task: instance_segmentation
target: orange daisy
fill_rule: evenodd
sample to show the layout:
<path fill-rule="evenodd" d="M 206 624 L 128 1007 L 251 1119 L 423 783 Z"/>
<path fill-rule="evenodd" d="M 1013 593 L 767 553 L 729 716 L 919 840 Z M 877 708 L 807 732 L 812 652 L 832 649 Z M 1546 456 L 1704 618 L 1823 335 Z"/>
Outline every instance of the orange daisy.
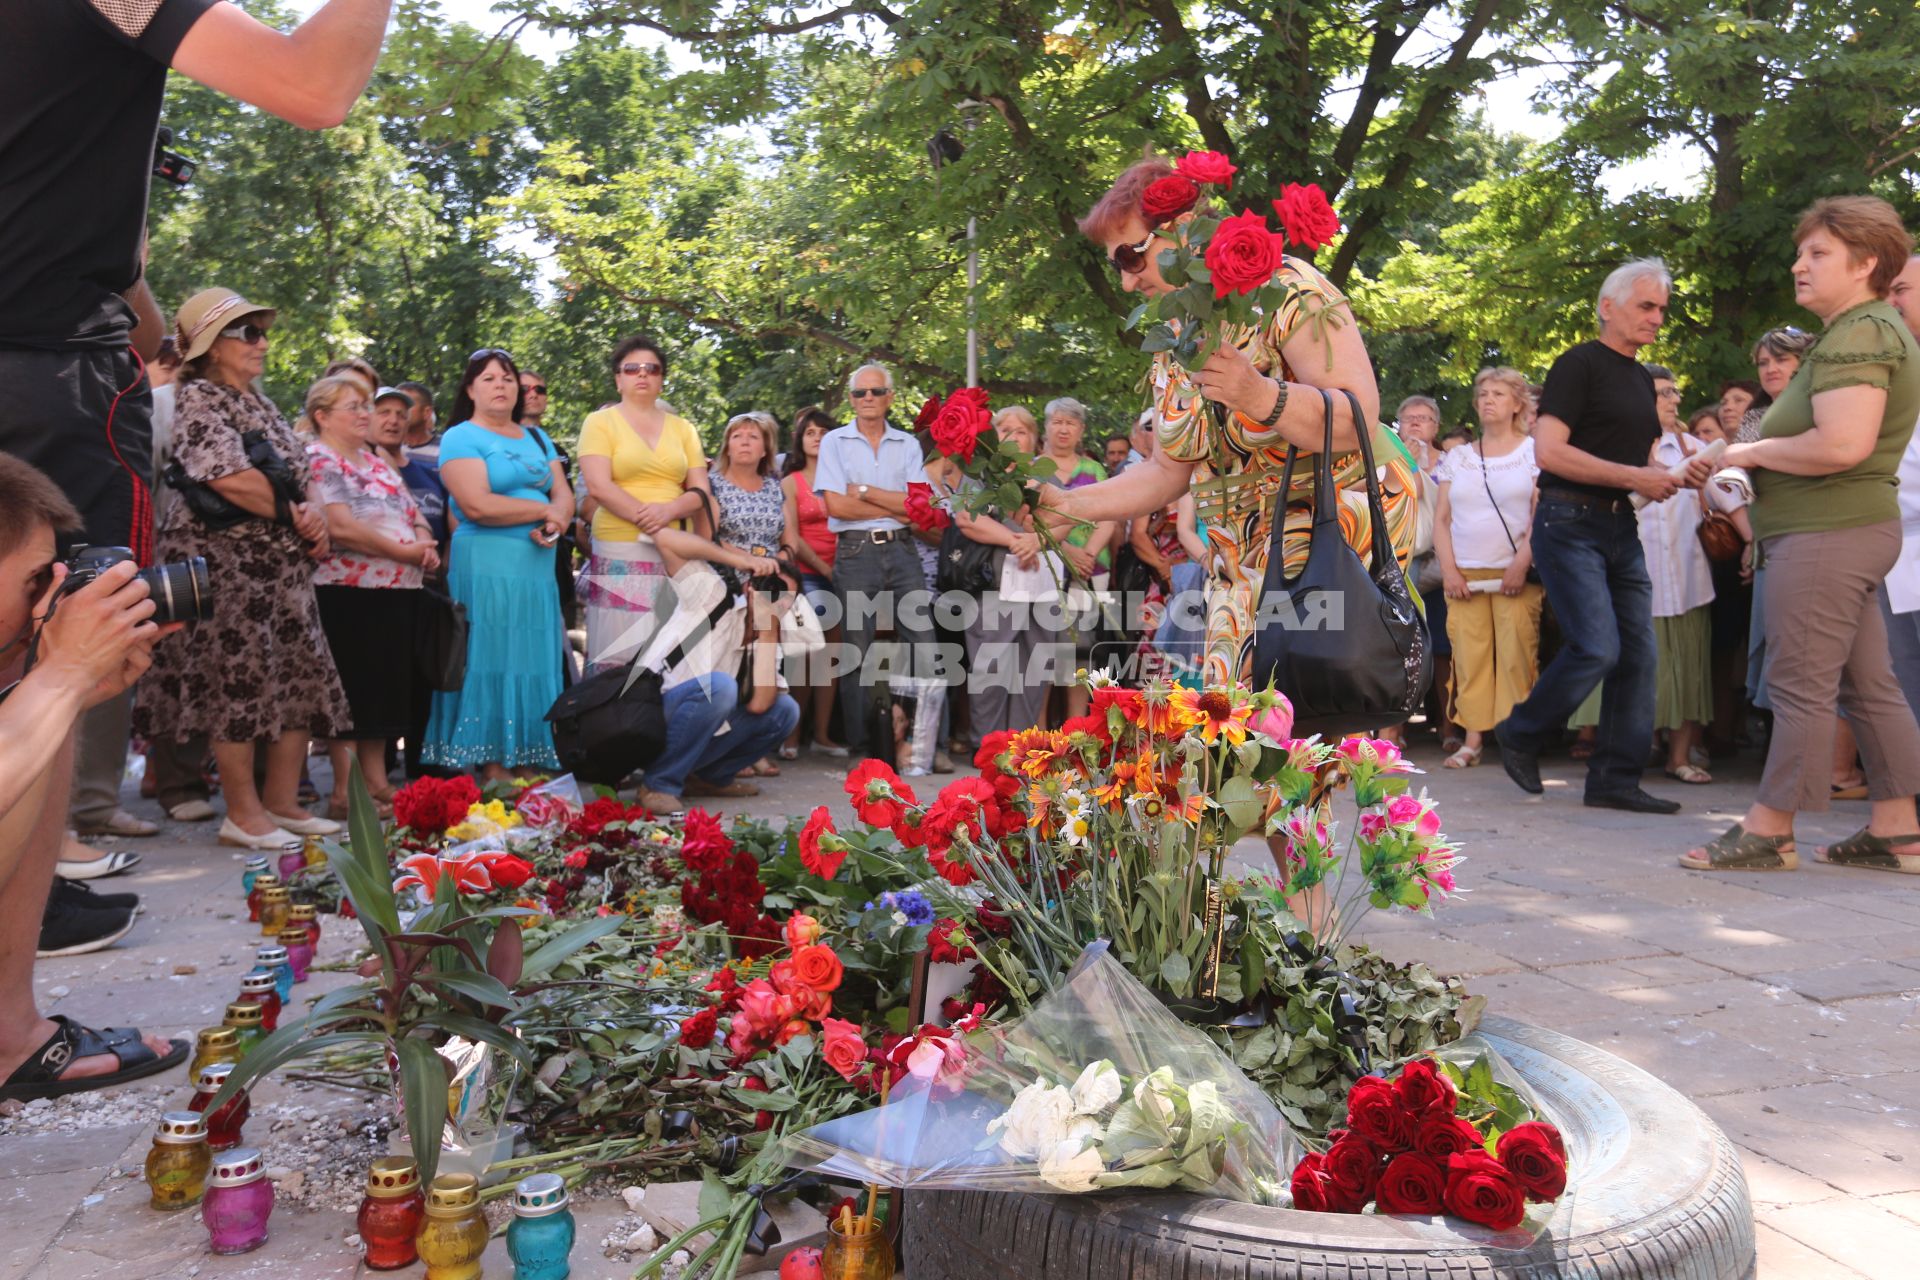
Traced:
<path fill-rule="evenodd" d="M 1236 701 L 1227 689 L 1208 688 L 1200 690 L 1180 689 L 1171 695 L 1172 710 L 1184 729 L 1198 729 L 1208 746 L 1215 745 L 1224 734 L 1230 744 L 1237 746 L 1246 740 L 1252 707 L 1244 702 L 1236 706 Z"/>

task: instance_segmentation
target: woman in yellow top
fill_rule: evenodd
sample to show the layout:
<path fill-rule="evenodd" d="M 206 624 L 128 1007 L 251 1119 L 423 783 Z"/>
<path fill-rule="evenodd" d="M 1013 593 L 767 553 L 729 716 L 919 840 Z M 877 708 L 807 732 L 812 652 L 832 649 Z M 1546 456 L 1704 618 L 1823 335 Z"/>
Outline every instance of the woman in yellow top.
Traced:
<path fill-rule="evenodd" d="M 1417 467 L 1393 433 L 1378 428 L 1379 393 L 1369 357 L 1345 297 L 1310 264 L 1288 257 L 1281 268 L 1297 289 L 1285 308 L 1255 328 L 1233 328 L 1203 368 L 1190 372 L 1164 352 L 1155 356 L 1152 372 L 1156 446 L 1149 458 L 1112 479 L 1067 491 L 1043 490 L 1043 504 L 1075 520 L 1098 521 L 1132 518 L 1158 511 L 1191 489 L 1208 530 L 1208 623 L 1201 675 L 1208 686 L 1244 681 L 1250 677 L 1256 614 L 1270 550 L 1272 512 L 1289 444 L 1310 455 L 1321 450 L 1325 433 L 1323 389 L 1334 392 L 1335 483 L 1340 492 L 1342 532 L 1363 559 L 1371 560 L 1372 530 L 1356 425 L 1343 389 L 1357 396 L 1382 474 L 1383 506 L 1393 547 L 1403 569 L 1411 552 L 1417 503 Z M 1084 235 L 1103 244 L 1125 291 L 1157 296 L 1172 289 L 1161 276 L 1141 198 L 1149 184 L 1175 171 L 1162 160 L 1146 160 L 1128 168 L 1079 224 Z M 1312 517 L 1313 467 L 1297 464 L 1288 498 L 1283 552 L 1291 573 L 1305 562 Z M 1204 400 L 1232 411 L 1218 430 Z"/>
<path fill-rule="evenodd" d="M 698 518 L 703 536 L 713 536 L 705 524 L 705 501 L 697 490 L 710 492 L 707 463 L 696 429 L 684 419 L 665 411 L 660 402 L 668 360 L 654 340 L 637 334 L 616 346 L 610 360 L 620 400 L 589 415 L 583 423 L 576 452 L 589 493 L 598 505 L 592 524 L 592 551 L 580 589 L 586 612 L 588 671 L 604 670 L 629 660 L 652 629 L 650 618 L 657 593 L 669 576 L 652 535 L 689 518 Z"/>

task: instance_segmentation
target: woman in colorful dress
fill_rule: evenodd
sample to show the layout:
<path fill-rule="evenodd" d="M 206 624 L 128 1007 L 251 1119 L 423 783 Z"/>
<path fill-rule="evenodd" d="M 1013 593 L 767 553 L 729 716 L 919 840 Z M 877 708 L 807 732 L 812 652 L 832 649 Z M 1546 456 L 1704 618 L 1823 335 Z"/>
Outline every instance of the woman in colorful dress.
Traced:
<path fill-rule="evenodd" d="M 561 691 L 565 646 L 554 567 L 555 544 L 573 517 L 573 495 L 555 448 L 538 427 L 521 426 L 523 394 L 512 358 L 502 350 L 477 351 L 464 372 L 449 428 L 440 440 L 440 469 L 456 521 L 448 582 L 453 597 L 467 607 L 470 629 L 465 683 L 458 692 L 435 692 L 423 757 L 428 764 L 480 771 L 487 780 L 559 767 L 545 715 Z"/>
<path fill-rule="evenodd" d="M 1043 490 L 1040 501 L 1063 518 L 1097 521 L 1130 518 L 1158 510 L 1191 489 L 1208 530 L 1209 582 L 1207 636 L 1201 674 L 1209 686 L 1247 680 L 1250 676 L 1257 609 L 1270 551 L 1272 510 L 1289 444 L 1310 455 L 1323 448 L 1324 390 L 1333 392 L 1335 471 L 1343 536 L 1370 564 L 1373 534 L 1357 429 L 1370 430 L 1391 543 L 1403 568 L 1411 552 L 1418 498 L 1416 465 L 1391 432 L 1377 428 L 1379 396 L 1372 365 L 1347 301 L 1335 286 L 1309 264 L 1289 256 L 1279 270 L 1295 288 L 1286 306 L 1254 328 L 1233 328 L 1203 368 L 1190 372 L 1165 352 L 1155 355 L 1150 377 L 1156 413 L 1156 445 L 1150 459 L 1114 478 L 1074 490 Z M 1141 197 L 1150 184 L 1175 170 L 1157 158 L 1129 167 L 1079 224 L 1083 234 L 1103 245 L 1125 291 L 1156 296 L 1170 291 L 1151 249 L 1156 228 L 1141 210 Z M 1313 467 L 1297 465 L 1287 500 L 1283 552 L 1289 572 L 1304 566 L 1312 520 Z M 1343 390 L 1357 396 L 1365 424 L 1356 424 Z M 1225 409 L 1225 425 L 1216 426 L 1208 402 Z"/>
<path fill-rule="evenodd" d="M 303 422 L 314 499 L 325 506 L 332 547 L 314 571 L 314 588 L 324 628 L 347 698 L 353 724 L 329 745 L 334 777 L 329 809 L 338 816 L 348 810 L 349 759 L 357 759 L 365 784 L 383 815 L 390 810 L 392 791 L 387 775 L 386 752 L 389 740 L 405 735 L 412 703 L 414 662 L 403 641 L 414 634 L 424 576 L 440 566 L 436 539 L 402 478 L 371 445 L 372 399 L 355 376 L 338 375 L 320 379 L 307 392 Z"/>

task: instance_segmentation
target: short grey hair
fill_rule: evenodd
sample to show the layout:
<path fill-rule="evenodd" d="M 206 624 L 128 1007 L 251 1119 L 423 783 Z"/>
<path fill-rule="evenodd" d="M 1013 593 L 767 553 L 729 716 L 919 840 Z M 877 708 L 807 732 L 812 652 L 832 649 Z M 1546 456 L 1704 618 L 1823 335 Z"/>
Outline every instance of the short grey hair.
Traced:
<path fill-rule="evenodd" d="M 1610 300 L 1623 305 L 1630 297 L 1635 287 L 1642 281 L 1651 280 L 1670 292 L 1673 284 L 1671 275 L 1664 261 L 1656 256 L 1632 259 L 1618 267 L 1607 276 L 1596 297 L 1596 317 L 1601 302 Z"/>
<path fill-rule="evenodd" d="M 1084 427 L 1088 421 L 1088 411 L 1085 405 L 1071 397 L 1060 397 L 1047 402 L 1042 417 L 1049 418 L 1058 413 L 1077 419 Z"/>
<path fill-rule="evenodd" d="M 889 368 L 881 363 L 873 362 L 867 362 L 856 368 L 849 374 L 847 388 L 850 396 L 858 379 L 863 373 L 876 372 L 884 376 L 886 388 L 890 390 L 894 388 L 894 378 Z"/>
<path fill-rule="evenodd" d="M 1418 394 L 1408 396 L 1401 402 L 1396 411 L 1396 420 L 1403 418 L 1409 409 L 1415 407 L 1423 407 L 1431 411 L 1437 420 L 1441 417 L 1439 405 L 1433 397 Z"/>
<path fill-rule="evenodd" d="M 1671 370 L 1665 366 L 1654 364 L 1647 364 L 1643 367 L 1654 381 L 1664 380 L 1677 383 L 1675 376 Z"/>

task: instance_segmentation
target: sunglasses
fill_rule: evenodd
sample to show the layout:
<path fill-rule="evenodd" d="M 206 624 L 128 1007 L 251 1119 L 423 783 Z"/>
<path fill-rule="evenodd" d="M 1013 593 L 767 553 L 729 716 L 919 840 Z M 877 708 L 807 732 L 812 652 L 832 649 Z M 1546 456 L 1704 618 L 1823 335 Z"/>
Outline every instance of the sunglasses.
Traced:
<path fill-rule="evenodd" d="M 514 363 L 513 358 L 508 352 L 503 349 L 490 347 L 476 350 L 468 358 L 468 362 L 471 363 L 485 359 L 499 359 L 504 361 L 510 366 Z"/>
<path fill-rule="evenodd" d="M 849 391 L 850 398 L 857 400 L 872 397 L 881 397 L 891 394 L 893 388 L 861 388 Z"/>
<path fill-rule="evenodd" d="M 547 390 L 545 384 L 535 384 L 524 385 L 523 390 L 525 394 L 546 394 Z"/>
<path fill-rule="evenodd" d="M 1150 232 L 1147 237 L 1136 245 L 1122 245 L 1115 248 L 1109 257 L 1110 264 L 1121 274 L 1137 274 L 1144 270 L 1147 260 L 1147 251 L 1155 239 L 1155 234 Z"/>
<path fill-rule="evenodd" d="M 250 346 L 266 340 L 269 333 L 268 327 L 249 322 L 222 330 L 219 336 L 242 341 Z"/>
<path fill-rule="evenodd" d="M 619 368 L 619 372 L 628 376 L 659 376 L 664 374 L 664 366 L 655 362 L 629 362 L 622 364 Z"/>

